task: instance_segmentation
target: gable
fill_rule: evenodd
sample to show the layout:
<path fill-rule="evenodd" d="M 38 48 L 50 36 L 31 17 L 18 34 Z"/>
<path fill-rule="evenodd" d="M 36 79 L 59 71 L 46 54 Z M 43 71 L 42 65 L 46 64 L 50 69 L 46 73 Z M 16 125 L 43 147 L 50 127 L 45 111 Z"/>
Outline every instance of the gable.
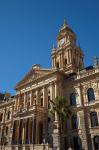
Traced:
<path fill-rule="evenodd" d="M 19 87 L 24 84 L 24 85 L 36 80 L 37 79 L 46 75 L 50 73 L 52 71 L 49 69 L 34 69 L 32 68 L 23 78 L 15 87 L 15 89 Z"/>

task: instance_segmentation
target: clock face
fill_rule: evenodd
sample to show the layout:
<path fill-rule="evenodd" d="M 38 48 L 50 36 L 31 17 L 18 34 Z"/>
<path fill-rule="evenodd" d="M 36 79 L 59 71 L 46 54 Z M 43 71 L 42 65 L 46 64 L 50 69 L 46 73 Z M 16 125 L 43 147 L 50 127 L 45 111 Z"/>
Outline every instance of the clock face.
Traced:
<path fill-rule="evenodd" d="M 64 38 L 60 40 L 60 43 L 61 45 L 64 44 L 65 40 Z"/>

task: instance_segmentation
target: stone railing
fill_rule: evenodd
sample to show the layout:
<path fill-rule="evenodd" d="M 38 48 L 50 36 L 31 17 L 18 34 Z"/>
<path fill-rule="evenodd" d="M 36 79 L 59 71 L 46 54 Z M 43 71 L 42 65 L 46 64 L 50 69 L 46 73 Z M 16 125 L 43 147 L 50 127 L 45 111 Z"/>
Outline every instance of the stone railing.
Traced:
<path fill-rule="evenodd" d="M 84 70 L 80 72 L 78 72 L 77 79 L 83 78 L 91 75 L 97 73 L 99 73 L 99 68 L 95 68 L 91 70 Z"/>
<path fill-rule="evenodd" d="M 32 111 L 35 112 L 33 113 L 40 112 L 45 113 L 46 109 L 45 111 L 45 107 L 42 107 L 38 105 L 32 105 L 34 106 L 24 108 L 23 106 L 23 108 L 19 108 L 19 110 L 14 110 L 14 117 L 20 116 L 24 114 L 27 114 L 28 111 L 28 113 Z"/>
<path fill-rule="evenodd" d="M 45 144 L 38 145 L 34 145 L 30 144 L 31 145 L 0 145 L 0 150 L 50 150 L 53 148 L 49 148 L 49 146 Z"/>

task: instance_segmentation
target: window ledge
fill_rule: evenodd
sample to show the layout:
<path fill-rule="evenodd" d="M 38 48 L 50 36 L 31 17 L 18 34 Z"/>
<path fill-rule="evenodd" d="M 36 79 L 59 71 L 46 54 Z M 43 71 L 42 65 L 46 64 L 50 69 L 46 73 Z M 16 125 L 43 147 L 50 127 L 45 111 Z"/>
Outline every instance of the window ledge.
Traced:
<path fill-rule="evenodd" d="M 99 124 L 98 126 L 90 127 L 88 128 L 93 129 L 99 129 Z"/>

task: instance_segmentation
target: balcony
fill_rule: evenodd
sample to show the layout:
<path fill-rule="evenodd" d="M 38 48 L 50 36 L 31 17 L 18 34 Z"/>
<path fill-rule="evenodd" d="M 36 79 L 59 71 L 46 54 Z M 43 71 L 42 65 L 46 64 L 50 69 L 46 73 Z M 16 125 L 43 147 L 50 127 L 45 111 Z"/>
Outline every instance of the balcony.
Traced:
<path fill-rule="evenodd" d="M 14 117 L 21 117 L 27 115 L 38 113 L 40 113 L 44 114 L 45 112 L 45 107 L 42 107 L 38 105 L 32 105 L 34 106 L 27 107 L 23 108 L 25 107 L 20 107 L 19 109 L 14 111 Z"/>
<path fill-rule="evenodd" d="M 93 133 L 99 134 L 99 124 L 98 126 L 90 127 L 89 126 L 90 129 L 90 131 L 91 135 Z"/>

